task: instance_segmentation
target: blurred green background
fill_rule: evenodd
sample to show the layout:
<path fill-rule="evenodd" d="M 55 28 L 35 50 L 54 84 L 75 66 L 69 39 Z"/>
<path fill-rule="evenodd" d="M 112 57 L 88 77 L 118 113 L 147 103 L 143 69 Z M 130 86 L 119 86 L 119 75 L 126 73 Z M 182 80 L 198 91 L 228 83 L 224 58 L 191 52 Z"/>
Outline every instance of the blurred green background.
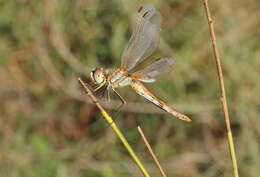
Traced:
<path fill-rule="evenodd" d="M 140 6 L 148 2 L 153 4 L 162 13 L 163 21 L 159 47 L 151 58 L 142 67 L 160 56 L 174 57 L 177 61 L 171 73 L 160 78 L 156 83 L 146 85 L 161 98 L 192 118 L 193 123 L 186 123 L 173 118 L 141 98 L 129 88 L 118 89 L 120 93 L 128 102 L 118 115 L 116 121 L 143 162 L 152 176 L 159 176 L 159 172 L 147 151 L 137 131 L 137 125 L 141 125 L 154 150 L 169 177 L 208 177 L 231 176 L 232 169 L 225 134 L 225 126 L 219 100 L 219 88 L 204 9 L 202 1 L 188 1 L 180 0 L 162 1 L 112 0 L 88 0 L 66 1 L 48 0 L 42 1 L 22 0 L 18 1 L 13 0 L 0 2 L 0 140 L 0 177 L 120 177 L 141 176 L 140 172 L 108 125 L 101 117 L 96 107 L 92 105 L 77 81 L 78 74 L 83 74 L 89 84 L 89 73 L 95 66 L 115 67 L 120 65 L 120 56 L 131 34 L 137 10 Z M 239 167 L 241 176 L 256 177 L 260 176 L 260 121 L 259 117 L 260 109 L 260 19 L 260 0 L 209 1 L 215 23 L 218 43 L 222 59 L 228 101 Z M 113 97 L 111 103 L 103 103 L 109 112 L 113 115 L 120 100 Z"/>

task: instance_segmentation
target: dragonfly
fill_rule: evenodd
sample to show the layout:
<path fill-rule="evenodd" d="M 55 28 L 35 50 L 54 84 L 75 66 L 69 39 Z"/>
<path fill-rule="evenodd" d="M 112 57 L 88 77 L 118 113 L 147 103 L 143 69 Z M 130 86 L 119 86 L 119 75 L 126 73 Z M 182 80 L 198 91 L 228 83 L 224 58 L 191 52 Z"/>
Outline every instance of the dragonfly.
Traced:
<path fill-rule="evenodd" d="M 129 41 L 123 52 L 121 60 L 122 60 L 121 65 L 119 68 L 104 69 L 103 67 L 98 67 L 93 69 L 90 74 L 93 81 L 97 86 L 94 92 L 105 86 L 109 93 L 111 90 L 119 97 L 123 104 L 127 103 L 117 91 L 116 88 L 127 86 L 131 86 L 134 91 L 161 109 L 169 113 L 178 119 L 190 122 L 191 120 L 189 117 L 178 111 L 173 107 L 160 99 L 153 94 L 143 83 L 151 83 L 155 81 L 157 76 L 158 76 L 169 71 L 175 62 L 175 60 L 171 58 L 160 58 L 156 61 L 145 68 L 141 70 L 134 72 L 130 71 L 137 65 L 142 62 L 151 55 L 158 46 L 160 29 L 162 18 L 159 12 L 155 9 L 153 5 L 148 4 L 143 6 L 139 8 L 138 13 L 137 22 Z"/>

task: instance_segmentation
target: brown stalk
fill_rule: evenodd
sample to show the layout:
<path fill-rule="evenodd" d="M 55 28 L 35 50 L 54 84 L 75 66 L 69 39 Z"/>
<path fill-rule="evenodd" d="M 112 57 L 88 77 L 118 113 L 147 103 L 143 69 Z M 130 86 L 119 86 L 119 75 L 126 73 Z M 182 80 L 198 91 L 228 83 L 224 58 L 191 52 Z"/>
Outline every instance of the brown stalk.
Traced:
<path fill-rule="evenodd" d="M 149 143 L 142 130 L 139 125 L 138 127 L 137 127 L 140 134 L 146 146 L 149 151 L 149 152 L 151 155 L 156 164 L 160 171 L 162 177 L 166 177 L 166 175 L 163 169 L 160 164 L 160 163 L 157 158 L 152 149 L 152 148 Z"/>
<path fill-rule="evenodd" d="M 218 50 L 217 46 L 215 33 L 214 28 L 213 21 L 211 17 L 210 10 L 208 4 L 208 0 L 203 0 L 207 18 L 212 43 L 213 51 L 216 63 L 217 70 L 220 88 L 221 96 L 220 101 L 221 99 L 222 109 L 224 114 L 224 118 L 226 126 L 227 135 L 229 146 L 230 153 L 233 167 L 233 174 L 235 177 L 239 177 L 237 163 L 236 158 L 234 145 L 233 141 L 232 130 L 231 128 L 229 115 L 227 102 L 225 90 L 223 75 L 221 64 L 220 56 Z"/>

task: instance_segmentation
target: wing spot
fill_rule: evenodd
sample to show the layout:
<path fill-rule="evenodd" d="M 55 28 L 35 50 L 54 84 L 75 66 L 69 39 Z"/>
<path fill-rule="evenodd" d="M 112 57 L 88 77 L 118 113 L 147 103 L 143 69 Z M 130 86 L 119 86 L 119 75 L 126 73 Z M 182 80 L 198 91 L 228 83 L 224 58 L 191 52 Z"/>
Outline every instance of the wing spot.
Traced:
<path fill-rule="evenodd" d="M 142 11 L 143 7 L 142 5 L 138 10 L 138 14 L 139 13 Z"/>
<path fill-rule="evenodd" d="M 147 16 L 148 12 L 148 11 L 144 13 L 142 17 L 143 17 L 143 18 Z"/>

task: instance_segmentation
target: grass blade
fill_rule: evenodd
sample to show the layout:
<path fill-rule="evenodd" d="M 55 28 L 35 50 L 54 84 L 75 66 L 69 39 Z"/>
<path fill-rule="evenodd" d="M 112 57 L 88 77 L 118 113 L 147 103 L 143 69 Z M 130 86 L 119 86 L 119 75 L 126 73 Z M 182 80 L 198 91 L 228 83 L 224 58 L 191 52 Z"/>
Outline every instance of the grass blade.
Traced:
<path fill-rule="evenodd" d="M 87 86 L 81 79 L 82 78 L 78 78 L 79 81 L 84 88 L 86 92 L 91 99 L 96 105 L 105 119 L 111 126 L 113 130 L 121 141 L 124 146 L 127 150 L 145 177 L 150 177 L 150 176 L 144 166 L 136 155 L 135 153 L 126 139 L 117 126 L 113 120 L 108 114 L 105 110 L 97 100 L 95 96 L 93 95 L 91 91 Z"/>

